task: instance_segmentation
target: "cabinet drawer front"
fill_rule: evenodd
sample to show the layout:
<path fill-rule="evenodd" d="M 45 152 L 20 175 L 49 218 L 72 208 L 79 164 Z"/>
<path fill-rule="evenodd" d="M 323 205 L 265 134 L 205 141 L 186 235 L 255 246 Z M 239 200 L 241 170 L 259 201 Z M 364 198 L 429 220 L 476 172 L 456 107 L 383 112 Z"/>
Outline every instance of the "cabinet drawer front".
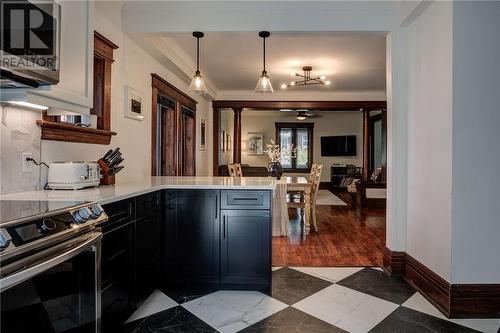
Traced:
<path fill-rule="evenodd" d="M 160 207 L 160 191 L 150 193 L 146 194 L 136 197 L 136 204 L 137 216 L 141 216 L 149 214 L 153 211 L 158 210 Z"/>
<path fill-rule="evenodd" d="M 240 190 L 236 191 L 228 190 L 223 190 L 222 192 L 221 209 L 270 209 L 270 191 Z"/>
<path fill-rule="evenodd" d="M 105 232 L 116 227 L 133 219 L 135 214 L 134 209 L 134 199 L 127 199 L 119 201 L 108 204 L 102 206 L 109 218 L 107 222 L 103 223 L 102 227 Z"/>

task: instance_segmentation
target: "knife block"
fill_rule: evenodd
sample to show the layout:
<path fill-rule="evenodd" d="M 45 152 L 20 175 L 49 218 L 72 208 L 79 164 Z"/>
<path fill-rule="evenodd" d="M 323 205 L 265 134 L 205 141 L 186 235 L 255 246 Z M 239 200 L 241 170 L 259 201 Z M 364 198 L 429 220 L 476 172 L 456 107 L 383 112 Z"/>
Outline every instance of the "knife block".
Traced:
<path fill-rule="evenodd" d="M 101 171 L 102 178 L 100 180 L 100 185 L 114 185 L 115 183 L 115 176 L 113 175 L 109 175 L 108 173 L 110 169 L 109 168 L 107 164 L 105 163 L 100 159 L 99 159 L 97 163 L 99 164 Z"/>

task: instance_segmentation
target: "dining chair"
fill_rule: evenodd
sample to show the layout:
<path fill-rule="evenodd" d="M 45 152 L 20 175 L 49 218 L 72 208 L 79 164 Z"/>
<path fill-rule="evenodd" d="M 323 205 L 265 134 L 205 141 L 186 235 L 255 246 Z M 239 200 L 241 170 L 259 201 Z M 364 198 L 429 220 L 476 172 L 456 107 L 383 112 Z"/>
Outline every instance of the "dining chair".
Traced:
<path fill-rule="evenodd" d="M 232 177 L 242 177 L 242 171 L 241 164 L 229 164 L 228 166 L 229 176 Z"/>
<path fill-rule="evenodd" d="M 318 229 L 316 215 L 316 200 L 319 189 L 321 178 L 322 173 L 323 165 L 317 165 L 316 167 L 315 174 L 312 181 L 310 182 L 312 183 L 311 190 L 311 215 L 314 228 L 317 233 Z"/>
<path fill-rule="evenodd" d="M 243 177 L 242 169 L 241 164 L 234 164 L 235 168 L 236 177 Z"/>
<path fill-rule="evenodd" d="M 236 177 L 236 172 L 234 164 L 228 164 L 227 166 L 228 168 L 229 176 L 232 177 Z"/>
<path fill-rule="evenodd" d="M 310 181 L 308 182 L 312 182 L 316 174 L 316 169 L 318 165 L 315 163 L 314 162 L 311 166 L 311 169 L 308 180 Z"/>
<path fill-rule="evenodd" d="M 311 185 L 311 192 L 310 196 L 311 204 L 311 214 L 310 214 L 313 227 L 316 232 L 318 231 L 318 228 L 316 220 L 316 211 L 315 207 L 316 203 L 316 198 L 319 187 L 322 171 L 323 165 L 315 165 L 315 171 L 311 178 L 308 180 Z M 306 204 L 304 195 L 301 193 L 299 196 L 287 195 L 287 204 L 288 208 L 300 208 L 301 219 L 303 219 L 305 211 Z"/>

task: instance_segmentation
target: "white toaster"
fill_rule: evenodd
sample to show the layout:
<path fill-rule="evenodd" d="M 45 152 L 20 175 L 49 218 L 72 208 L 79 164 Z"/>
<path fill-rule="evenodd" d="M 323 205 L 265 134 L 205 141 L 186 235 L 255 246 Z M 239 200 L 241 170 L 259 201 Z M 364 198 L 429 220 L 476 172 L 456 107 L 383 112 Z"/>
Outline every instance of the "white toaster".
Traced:
<path fill-rule="evenodd" d="M 101 175 L 99 164 L 95 162 L 54 162 L 49 165 L 48 180 L 48 187 L 51 189 L 70 189 L 74 190 L 88 187 L 99 186 Z"/>

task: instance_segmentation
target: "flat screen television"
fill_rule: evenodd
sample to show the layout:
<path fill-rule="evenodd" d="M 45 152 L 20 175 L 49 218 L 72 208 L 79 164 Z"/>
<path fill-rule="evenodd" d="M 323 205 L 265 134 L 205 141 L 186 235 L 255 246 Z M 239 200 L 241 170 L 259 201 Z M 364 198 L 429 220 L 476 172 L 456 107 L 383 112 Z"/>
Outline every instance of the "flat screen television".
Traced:
<path fill-rule="evenodd" d="M 321 137 L 321 156 L 356 156 L 356 135 L 349 135 L 347 136 L 333 136 Z"/>

